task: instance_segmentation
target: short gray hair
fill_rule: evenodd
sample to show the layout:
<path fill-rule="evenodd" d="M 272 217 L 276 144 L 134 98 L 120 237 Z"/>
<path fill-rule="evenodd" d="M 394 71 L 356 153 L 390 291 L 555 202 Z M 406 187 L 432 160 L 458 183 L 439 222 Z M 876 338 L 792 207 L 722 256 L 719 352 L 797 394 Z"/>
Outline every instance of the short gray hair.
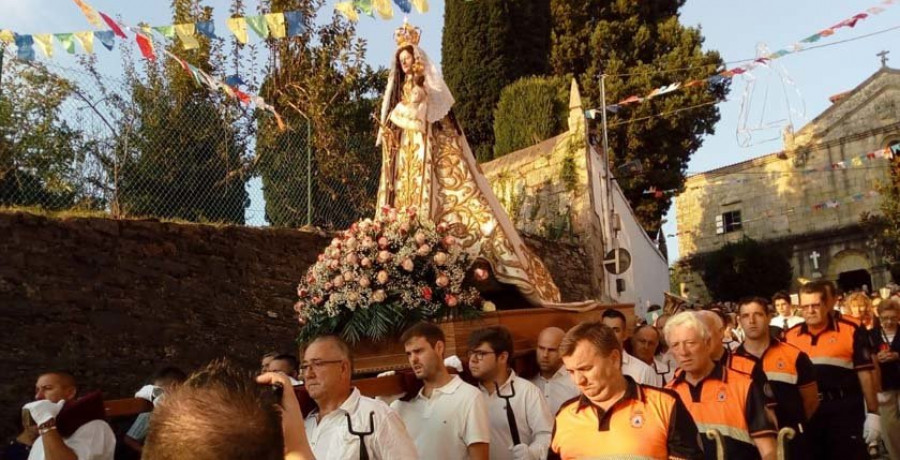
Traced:
<path fill-rule="evenodd" d="M 669 319 L 665 326 L 664 331 L 667 343 L 670 342 L 669 337 L 674 328 L 684 326 L 694 329 L 699 335 L 703 341 L 707 341 L 711 339 L 711 332 L 705 323 L 696 312 L 688 311 L 679 313 Z"/>

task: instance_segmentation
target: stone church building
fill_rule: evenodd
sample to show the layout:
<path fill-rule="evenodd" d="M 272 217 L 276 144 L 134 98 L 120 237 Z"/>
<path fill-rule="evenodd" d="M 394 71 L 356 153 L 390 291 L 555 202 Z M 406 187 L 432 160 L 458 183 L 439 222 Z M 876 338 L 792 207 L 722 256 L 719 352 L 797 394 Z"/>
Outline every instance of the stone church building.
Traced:
<path fill-rule="evenodd" d="M 784 134 L 784 150 L 691 176 L 687 179 L 683 192 L 676 197 L 677 229 L 681 258 L 676 267 L 682 293 L 694 300 L 711 301 L 697 270 L 690 263 L 728 243 L 748 237 L 763 243 L 780 243 L 789 248 L 793 275 L 792 289 L 798 288 L 798 278 L 833 280 L 842 290 L 878 289 L 892 280 L 878 244 L 859 226 L 862 212 L 878 212 L 880 201 L 876 186 L 887 179 L 893 150 L 900 149 L 900 70 L 883 67 L 853 90 L 831 97 L 832 105 L 800 130 Z"/>

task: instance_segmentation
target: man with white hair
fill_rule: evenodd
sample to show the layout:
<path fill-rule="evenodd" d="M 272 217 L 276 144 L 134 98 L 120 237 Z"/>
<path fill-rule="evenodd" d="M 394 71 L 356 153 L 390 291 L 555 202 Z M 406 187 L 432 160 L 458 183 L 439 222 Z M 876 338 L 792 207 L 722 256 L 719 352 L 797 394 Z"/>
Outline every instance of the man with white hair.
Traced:
<path fill-rule="evenodd" d="M 721 347 L 699 314 L 691 312 L 682 312 L 671 318 L 666 324 L 664 332 L 671 351 L 681 370 L 666 387 L 678 393 L 702 433 L 717 432 L 720 436 L 719 441 L 730 459 L 776 459 L 776 425 L 766 410 L 766 400 L 762 387 L 745 374 L 733 371 L 722 363 L 713 359 L 713 351 Z M 706 459 L 715 459 L 717 450 L 716 444 L 703 435 Z"/>
<path fill-rule="evenodd" d="M 712 359 L 718 363 L 727 364 L 730 354 L 730 350 L 724 345 L 723 341 L 725 329 L 725 324 L 720 315 L 710 310 L 701 310 L 696 312 L 697 317 L 705 324 L 710 333 L 711 339 L 713 345 L 712 354 Z"/>

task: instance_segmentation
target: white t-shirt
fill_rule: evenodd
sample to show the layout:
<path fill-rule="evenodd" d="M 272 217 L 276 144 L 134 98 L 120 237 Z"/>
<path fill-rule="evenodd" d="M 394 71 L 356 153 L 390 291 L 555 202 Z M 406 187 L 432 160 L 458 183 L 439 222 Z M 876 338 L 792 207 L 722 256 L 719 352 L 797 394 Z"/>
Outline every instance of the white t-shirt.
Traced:
<path fill-rule="evenodd" d="M 373 460 L 414 459 L 418 458 L 414 444 L 398 414 L 384 403 L 361 395 L 358 389 L 354 388 L 350 395 L 338 409 L 325 416 L 321 421 L 317 421 L 317 411 L 313 411 L 305 420 L 305 427 L 308 439 L 316 458 L 325 459 L 358 460 L 360 456 L 359 436 L 350 433 L 346 414 L 350 414 L 353 430 L 357 432 L 374 432 L 363 437 L 369 458 Z M 370 413 L 374 414 L 374 429 L 370 424 Z"/>
<path fill-rule="evenodd" d="M 81 426 L 70 436 L 63 439 L 64 444 L 73 450 L 79 460 L 112 460 L 114 456 L 116 443 L 115 436 L 109 425 L 104 420 L 93 420 Z M 44 460 L 43 437 L 37 437 L 27 460 Z"/>
<path fill-rule="evenodd" d="M 514 392 L 515 396 L 509 399 L 514 414 L 521 444 L 527 444 L 529 450 L 536 459 L 544 458 L 549 449 L 553 425 L 553 418 L 541 392 L 535 385 L 517 376 L 512 370 L 510 376 L 500 387 L 500 394 L 509 396 Z M 490 460 L 513 460 L 512 450 L 513 441 L 506 411 L 506 399 L 500 397 L 492 387 L 493 395 L 483 385 L 478 386 L 487 402 L 491 433 Z"/>
<path fill-rule="evenodd" d="M 431 398 L 425 397 L 422 390 L 409 402 L 396 400 L 390 406 L 398 412 L 413 439 L 420 457 L 435 460 L 456 460 L 468 458 L 467 447 L 474 443 L 490 443 L 490 428 L 485 400 L 478 389 L 464 382 L 458 375 L 454 375 L 450 382 L 442 387 L 433 389 Z"/>
<path fill-rule="evenodd" d="M 539 374 L 530 381 L 540 390 L 549 409 L 551 414 L 556 414 L 563 403 L 579 395 L 580 393 L 568 373 L 564 365 L 560 367 L 549 380 Z"/>
<path fill-rule="evenodd" d="M 622 373 L 632 377 L 638 383 L 658 387 L 663 387 L 662 376 L 658 375 L 652 367 L 637 358 L 622 350 Z"/>

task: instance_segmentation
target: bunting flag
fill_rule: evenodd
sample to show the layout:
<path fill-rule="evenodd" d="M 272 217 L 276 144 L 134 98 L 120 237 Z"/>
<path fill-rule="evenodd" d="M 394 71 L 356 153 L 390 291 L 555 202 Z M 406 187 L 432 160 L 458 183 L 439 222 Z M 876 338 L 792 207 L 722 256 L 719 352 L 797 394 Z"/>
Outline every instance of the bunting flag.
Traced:
<path fill-rule="evenodd" d="M 302 13 L 298 11 L 283 12 L 287 26 L 287 35 L 291 37 L 302 35 L 306 30 L 305 24 L 302 21 Z"/>
<path fill-rule="evenodd" d="M 31 61 L 35 59 L 35 53 L 33 47 L 34 41 L 32 35 L 16 35 L 14 39 L 17 49 L 17 58 L 24 60 Z"/>
<path fill-rule="evenodd" d="M 350 21 L 355 23 L 359 20 L 359 16 L 352 2 L 348 1 L 340 2 L 335 5 L 334 9 L 346 17 Z"/>
<path fill-rule="evenodd" d="M 165 37 L 170 39 L 176 37 L 176 25 L 167 25 L 163 26 L 156 26 L 152 28 Z"/>
<path fill-rule="evenodd" d="M 225 84 L 229 86 L 246 86 L 246 83 L 241 79 L 239 75 L 235 74 L 235 75 L 228 76 L 225 81 Z"/>
<path fill-rule="evenodd" d="M 429 10 L 429 6 L 427 0 L 411 0 L 413 5 L 418 12 L 423 14 L 428 12 Z"/>
<path fill-rule="evenodd" d="M 381 18 L 385 20 L 391 20 L 394 16 L 393 9 L 391 5 L 390 0 L 373 0 L 373 6 L 375 10 Z"/>
<path fill-rule="evenodd" d="M 196 23 L 196 30 L 202 35 L 210 39 L 216 39 L 218 38 L 215 33 L 215 27 L 214 22 L 210 20 L 211 21 L 201 21 Z"/>
<path fill-rule="evenodd" d="M 32 34 L 35 43 L 38 47 L 48 58 L 52 57 L 53 51 L 53 34 Z"/>
<path fill-rule="evenodd" d="M 226 23 L 229 29 L 240 43 L 245 44 L 248 42 L 248 38 L 247 23 L 244 17 L 236 17 L 232 18 L 229 18 Z"/>
<path fill-rule="evenodd" d="M 90 31 L 84 31 L 80 32 L 76 32 L 73 34 L 75 38 L 79 43 L 85 51 L 85 52 L 89 54 L 93 54 L 93 46 L 94 32 Z"/>
<path fill-rule="evenodd" d="M 0 41 L 1 41 L 8 44 L 13 44 L 15 41 L 15 35 L 11 30 L 5 29 L 4 30 L 0 30 Z"/>
<path fill-rule="evenodd" d="M 121 38 L 126 39 L 127 37 L 119 25 L 112 19 L 108 16 L 101 12 L 98 13 L 103 19 L 116 36 L 118 36 Z"/>
<path fill-rule="evenodd" d="M 74 54 L 75 52 L 74 33 L 59 33 L 54 35 L 64 49 L 70 54 Z"/>
<path fill-rule="evenodd" d="M 412 8 L 410 2 L 410 0 L 393 0 L 394 2 L 398 7 L 404 14 L 408 14 L 410 13 Z"/>
<path fill-rule="evenodd" d="M 266 19 L 264 15 L 259 15 L 255 16 L 249 16 L 245 17 L 247 23 L 250 27 L 260 38 L 264 40 L 269 37 L 269 32 L 267 23 Z"/>
<path fill-rule="evenodd" d="M 135 35 L 140 51 L 143 57 L 151 61 L 156 60 L 153 44 L 150 38 L 146 36 L 141 33 L 136 32 Z"/>
<path fill-rule="evenodd" d="M 369 16 L 374 18 L 374 12 L 372 2 L 372 0 L 353 0 L 353 4 L 355 8 Z"/>
<path fill-rule="evenodd" d="M 101 43 L 107 50 L 112 51 L 114 47 L 114 41 L 115 33 L 109 29 L 104 31 L 96 31 L 93 33 L 94 37 L 98 39 Z"/>
<path fill-rule="evenodd" d="M 184 50 L 190 50 L 199 48 L 199 42 L 194 36 L 196 31 L 196 27 L 194 23 L 185 23 L 183 24 L 177 24 L 174 26 L 175 32 L 182 43 Z"/>
<path fill-rule="evenodd" d="M 103 24 L 96 10 L 82 0 L 73 0 L 79 7 L 90 24 L 98 28 L 102 28 Z"/>
<path fill-rule="evenodd" d="M 285 21 L 285 17 L 283 13 L 270 13 L 264 15 L 266 23 L 268 27 L 270 36 L 277 39 L 285 38 L 286 34 Z"/>

